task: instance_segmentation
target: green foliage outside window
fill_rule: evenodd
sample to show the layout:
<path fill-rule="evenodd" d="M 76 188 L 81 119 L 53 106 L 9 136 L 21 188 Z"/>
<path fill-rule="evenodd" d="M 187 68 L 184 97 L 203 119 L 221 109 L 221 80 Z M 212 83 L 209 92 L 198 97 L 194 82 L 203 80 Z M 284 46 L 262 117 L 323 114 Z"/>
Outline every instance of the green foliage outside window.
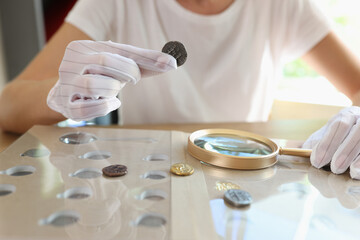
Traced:
<path fill-rule="evenodd" d="M 283 69 L 283 76 L 280 80 L 277 88 L 276 99 L 284 101 L 301 102 L 339 106 L 349 106 L 352 104 L 350 99 L 336 89 L 324 76 L 320 76 L 300 59 L 299 59 L 285 65 Z M 327 16 L 332 19 L 332 25 L 333 29 L 337 34 L 353 52 L 355 55 L 360 56 L 360 16 L 358 8 L 356 8 L 358 0 L 314 0 Z"/>
<path fill-rule="evenodd" d="M 296 78 L 313 77 L 317 77 L 318 75 L 315 71 L 310 68 L 305 62 L 300 59 L 298 59 L 285 65 L 284 69 L 283 70 L 283 74 L 285 78 Z M 350 22 L 349 17 L 345 16 L 337 16 L 332 18 L 335 23 L 336 27 L 346 27 L 349 23 Z M 338 2 L 337 0 L 329 0 L 330 4 L 334 4 Z"/>

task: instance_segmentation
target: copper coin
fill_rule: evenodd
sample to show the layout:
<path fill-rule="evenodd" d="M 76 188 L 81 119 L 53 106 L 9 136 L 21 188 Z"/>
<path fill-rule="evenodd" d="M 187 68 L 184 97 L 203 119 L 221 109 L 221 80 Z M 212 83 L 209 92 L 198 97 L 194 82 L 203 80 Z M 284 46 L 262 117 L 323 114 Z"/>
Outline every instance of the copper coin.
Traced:
<path fill-rule="evenodd" d="M 114 165 L 110 165 L 102 169 L 103 174 L 109 177 L 116 177 L 126 175 L 128 171 L 127 172 L 127 167 L 124 165 L 116 164 Z"/>

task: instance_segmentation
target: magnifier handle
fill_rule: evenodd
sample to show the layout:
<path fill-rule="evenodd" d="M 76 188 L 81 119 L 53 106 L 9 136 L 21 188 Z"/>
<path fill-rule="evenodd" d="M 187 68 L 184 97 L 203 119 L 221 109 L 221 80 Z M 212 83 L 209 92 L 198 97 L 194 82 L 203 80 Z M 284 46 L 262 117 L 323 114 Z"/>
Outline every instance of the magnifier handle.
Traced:
<path fill-rule="evenodd" d="M 310 157 L 312 150 L 310 149 L 292 148 L 280 148 L 279 153 L 281 155 L 287 155 L 303 157 Z"/>

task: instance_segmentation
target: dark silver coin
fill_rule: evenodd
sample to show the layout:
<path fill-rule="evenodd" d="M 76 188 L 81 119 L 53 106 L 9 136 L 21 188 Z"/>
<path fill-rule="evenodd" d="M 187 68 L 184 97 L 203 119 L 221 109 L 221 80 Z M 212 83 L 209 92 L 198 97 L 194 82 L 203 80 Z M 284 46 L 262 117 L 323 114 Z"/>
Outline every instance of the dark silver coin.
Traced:
<path fill-rule="evenodd" d="M 239 189 L 229 189 L 231 190 L 227 190 L 224 195 L 224 201 L 231 205 L 235 207 L 243 207 L 248 205 L 252 203 L 252 199 L 251 195 L 247 192 Z"/>
<path fill-rule="evenodd" d="M 177 41 L 171 41 L 167 43 L 166 43 L 162 49 L 162 52 L 166 53 L 172 56 L 176 59 L 178 67 L 182 65 L 186 62 L 187 56 L 187 52 L 183 44 Z"/>

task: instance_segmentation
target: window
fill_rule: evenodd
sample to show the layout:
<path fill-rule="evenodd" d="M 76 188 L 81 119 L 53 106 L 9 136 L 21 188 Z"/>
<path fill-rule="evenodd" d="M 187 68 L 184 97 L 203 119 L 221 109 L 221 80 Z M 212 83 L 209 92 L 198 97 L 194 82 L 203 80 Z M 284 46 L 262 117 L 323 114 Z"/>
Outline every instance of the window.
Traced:
<path fill-rule="evenodd" d="M 301 60 L 297 60 L 285 65 L 283 72 L 283 79 L 280 81 L 276 97 L 278 100 L 310 103 L 341 106 L 347 106 L 351 105 L 351 101 L 345 95 L 341 93 L 330 83 L 324 77 L 317 74 Z M 332 19 L 333 23 L 333 29 L 352 51 L 358 56 L 360 56 L 360 15 L 357 7 L 357 0 L 315 0 L 321 8 L 322 8 L 326 15 Z"/>

